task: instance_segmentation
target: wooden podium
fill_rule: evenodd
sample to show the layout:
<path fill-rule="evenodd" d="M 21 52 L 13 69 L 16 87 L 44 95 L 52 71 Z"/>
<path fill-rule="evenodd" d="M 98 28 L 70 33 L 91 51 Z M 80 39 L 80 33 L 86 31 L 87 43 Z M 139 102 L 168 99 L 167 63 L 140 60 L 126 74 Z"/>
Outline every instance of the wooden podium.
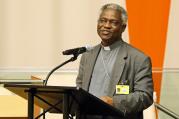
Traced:
<path fill-rule="evenodd" d="M 5 84 L 4 87 L 9 90 L 18 95 L 28 100 L 28 119 L 37 119 L 41 116 L 45 114 L 46 112 L 57 113 L 63 113 L 63 119 L 72 119 L 75 114 L 76 118 L 77 119 L 82 119 L 82 115 L 97 115 L 110 116 L 114 116 L 123 117 L 121 112 L 115 108 L 111 106 L 94 96 L 82 89 L 77 87 L 72 87 L 52 86 L 42 86 L 38 85 L 10 84 Z M 34 104 L 35 104 L 43 108 L 45 111 L 38 116 L 34 118 Z"/>

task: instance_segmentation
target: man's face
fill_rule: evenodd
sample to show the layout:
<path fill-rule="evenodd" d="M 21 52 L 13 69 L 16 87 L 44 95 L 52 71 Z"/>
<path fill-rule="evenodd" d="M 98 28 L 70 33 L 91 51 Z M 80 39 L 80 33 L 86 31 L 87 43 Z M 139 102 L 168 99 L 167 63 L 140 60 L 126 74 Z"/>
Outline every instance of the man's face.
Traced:
<path fill-rule="evenodd" d="M 102 43 L 105 47 L 106 46 L 113 44 L 113 43 L 121 38 L 121 34 L 124 30 L 125 29 L 125 25 L 122 25 L 121 16 L 119 12 L 115 10 L 111 9 L 107 9 L 105 10 L 101 13 L 98 21 L 97 30 L 98 34 L 101 38 L 102 39 Z"/>

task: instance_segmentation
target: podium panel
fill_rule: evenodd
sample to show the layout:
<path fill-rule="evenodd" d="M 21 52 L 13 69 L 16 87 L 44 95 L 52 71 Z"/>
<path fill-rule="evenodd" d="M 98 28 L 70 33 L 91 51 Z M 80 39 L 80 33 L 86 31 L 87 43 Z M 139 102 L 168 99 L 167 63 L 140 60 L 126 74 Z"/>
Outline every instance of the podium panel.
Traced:
<path fill-rule="evenodd" d="M 0 107 L 1 105 L 0 113 L 0 119 L 12 118 L 11 119 L 17 118 L 21 119 L 22 118 L 27 118 L 27 111 L 28 107 L 27 104 L 27 100 L 26 100 L 23 98 L 4 88 L 4 84 L 26 84 L 41 85 L 43 84 L 43 80 L 38 80 L 24 79 L 19 78 L 21 79 L 2 78 L 1 76 L 0 83 Z M 38 115 L 40 111 L 40 107 L 39 109 L 36 105 L 35 107 L 36 109 L 35 114 Z M 19 107 L 15 109 L 14 107 Z"/>
<path fill-rule="evenodd" d="M 122 117 L 122 113 L 120 111 L 104 102 L 98 98 L 92 95 L 80 88 L 76 87 L 72 87 L 54 86 L 49 86 L 29 85 L 9 84 L 5 84 L 4 87 L 18 95 L 28 100 L 28 119 L 33 119 L 33 105 L 35 104 L 43 108 L 45 111 L 53 113 L 63 113 L 63 117 L 64 119 L 68 119 L 74 115 L 78 115 L 77 118 L 79 117 L 80 119 L 80 115 L 96 115 L 111 116 L 115 116 Z"/>

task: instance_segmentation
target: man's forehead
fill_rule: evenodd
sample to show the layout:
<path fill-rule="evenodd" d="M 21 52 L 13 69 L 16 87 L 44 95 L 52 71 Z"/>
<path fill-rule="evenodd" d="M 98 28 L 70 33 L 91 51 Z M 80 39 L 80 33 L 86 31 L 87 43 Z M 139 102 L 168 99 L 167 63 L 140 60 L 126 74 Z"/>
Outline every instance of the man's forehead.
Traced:
<path fill-rule="evenodd" d="M 118 11 L 113 9 L 108 8 L 110 9 L 106 9 L 102 11 L 99 17 L 102 18 L 107 17 L 116 19 L 120 19 L 121 15 L 119 14 L 122 14 Z"/>

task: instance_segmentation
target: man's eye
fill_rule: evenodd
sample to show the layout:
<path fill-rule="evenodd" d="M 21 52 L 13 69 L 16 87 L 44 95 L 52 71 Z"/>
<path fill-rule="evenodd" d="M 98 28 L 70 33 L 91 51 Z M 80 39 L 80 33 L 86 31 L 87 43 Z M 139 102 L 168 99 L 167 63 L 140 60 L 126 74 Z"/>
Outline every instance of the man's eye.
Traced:
<path fill-rule="evenodd" d="M 117 21 L 111 21 L 110 23 L 113 25 L 118 25 L 119 22 Z"/>
<path fill-rule="evenodd" d="M 101 19 L 100 20 L 99 18 L 98 23 L 103 24 L 105 24 L 109 22 L 109 24 L 113 26 L 117 26 L 119 23 L 119 21 L 113 20 Z"/>
<path fill-rule="evenodd" d="M 101 23 L 105 23 L 107 21 L 103 19 L 100 19 L 99 22 Z"/>

